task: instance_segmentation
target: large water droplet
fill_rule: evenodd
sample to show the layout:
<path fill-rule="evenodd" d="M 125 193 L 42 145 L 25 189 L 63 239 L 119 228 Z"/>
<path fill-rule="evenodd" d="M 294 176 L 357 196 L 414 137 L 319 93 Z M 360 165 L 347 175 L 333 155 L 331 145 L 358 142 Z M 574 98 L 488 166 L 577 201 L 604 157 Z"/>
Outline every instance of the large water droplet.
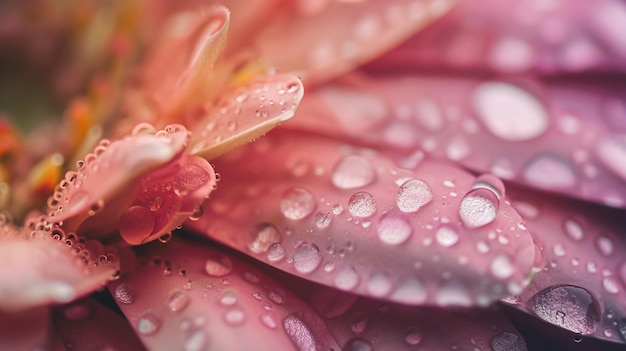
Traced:
<path fill-rule="evenodd" d="M 450 247 L 456 244 L 459 240 L 459 235 L 455 229 L 447 225 L 443 225 L 436 231 L 435 236 L 437 243 L 445 247 Z"/>
<path fill-rule="evenodd" d="M 427 183 L 419 179 L 410 179 L 403 183 L 398 190 L 396 200 L 397 207 L 404 212 L 416 212 L 422 207 L 430 202 L 433 198 L 432 190 Z"/>
<path fill-rule="evenodd" d="M 299 318 L 294 314 L 290 314 L 283 319 L 283 325 L 288 335 L 292 341 L 300 351 L 316 351 L 320 349 L 318 346 L 317 341 L 309 327 Z"/>
<path fill-rule="evenodd" d="M 221 277 L 229 274 L 232 270 L 232 262 L 230 258 L 224 255 L 217 254 L 206 260 L 205 265 L 205 270 L 208 275 L 215 277 Z"/>
<path fill-rule="evenodd" d="M 360 280 L 359 276 L 357 272 L 354 267 L 350 266 L 345 266 L 338 270 L 335 277 L 334 281 L 334 285 L 338 288 L 344 290 L 353 290 L 358 284 Z"/>
<path fill-rule="evenodd" d="M 145 335 L 151 335 L 157 332 L 161 325 L 161 320 L 155 315 L 151 313 L 143 314 L 138 320 L 137 325 L 137 330 L 140 334 Z"/>
<path fill-rule="evenodd" d="M 268 249 L 271 244 L 281 241 L 280 235 L 277 228 L 273 224 L 267 223 L 261 223 L 256 229 L 253 234 L 252 239 L 248 244 L 248 248 L 254 253 L 258 254 L 265 253 Z"/>
<path fill-rule="evenodd" d="M 314 196 L 307 190 L 303 188 L 294 187 L 284 192 L 281 198 L 280 207 L 281 211 L 285 217 L 294 220 L 300 220 L 306 217 L 312 213 L 316 205 Z"/>
<path fill-rule="evenodd" d="M 531 308 L 537 316 L 544 320 L 573 332 L 585 335 L 595 332 L 599 324 L 601 315 L 601 309 L 599 303 L 586 289 L 570 285 L 558 285 L 544 289 L 533 296 L 529 301 Z"/>
<path fill-rule="evenodd" d="M 370 193 L 364 192 L 358 192 L 350 197 L 348 205 L 348 210 L 350 214 L 356 217 L 368 217 L 372 215 L 376 212 L 376 203 L 373 197 Z"/>
<path fill-rule="evenodd" d="M 166 303 L 167 307 L 173 312 L 183 311 L 190 301 L 189 296 L 182 292 L 178 291 L 173 293 L 167 298 Z"/>
<path fill-rule="evenodd" d="M 353 189 L 362 187 L 370 184 L 375 180 L 376 174 L 371 162 L 365 157 L 357 155 L 349 155 L 342 158 L 335 166 L 332 176 L 332 183 L 337 187 L 343 189 Z"/>
<path fill-rule="evenodd" d="M 274 243 L 269 246 L 266 253 L 266 256 L 269 262 L 276 262 L 280 261 L 285 257 L 286 253 L 286 251 L 283 245 L 279 243 Z"/>
<path fill-rule="evenodd" d="M 391 245 L 397 245 L 403 243 L 408 240 L 412 233 L 412 228 L 407 218 L 401 213 L 389 212 L 381 217 L 380 221 L 377 228 L 377 233 L 379 238 L 383 243 Z"/>
<path fill-rule="evenodd" d="M 131 304 L 135 301 L 136 295 L 136 294 L 133 288 L 127 284 L 124 283 L 119 285 L 115 288 L 114 295 L 115 299 L 119 302 L 123 304 Z"/>
<path fill-rule="evenodd" d="M 176 182 L 186 189 L 191 190 L 197 189 L 206 184 L 209 179 L 209 174 L 204 168 L 199 165 L 192 163 L 184 164 L 176 177 Z"/>
<path fill-rule="evenodd" d="M 526 345 L 524 339 L 520 336 L 516 334 L 508 332 L 503 332 L 493 337 L 490 341 L 490 344 L 493 351 L 527 351 Z"/>
<path fill-rule="evenodd" d="M 293 258 L 294 266 L 297 271 L 303 274 L 311 273 L 320 265 L 321 261 L 321 257 L 319 249 L 316 245 L 311 243 L 306 242 L 301 244 L 296 251 Z"/>
<path fill-rule="evenodd" d="M 459 209 L 459 214 L 464 225 L 469 228 L 477 228 L 488 224 L 494 221 L 496 218 L 499 206 L 499 201 L 497 195 L 492 190 L 485 188 L 476 188 L 467 193 L 462 200 Z"/>

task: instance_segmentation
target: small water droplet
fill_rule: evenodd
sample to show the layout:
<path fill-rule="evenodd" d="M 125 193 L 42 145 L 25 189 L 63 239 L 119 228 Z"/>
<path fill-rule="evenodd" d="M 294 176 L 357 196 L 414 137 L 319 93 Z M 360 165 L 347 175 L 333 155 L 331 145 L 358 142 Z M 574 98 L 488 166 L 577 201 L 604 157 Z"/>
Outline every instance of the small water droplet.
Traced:
<path fill-rule="evenodd" d="M 227 291 L 222 295 L 220 299 L 220 303 L 225 306 L 229 306 L 234 305 L 237 301 L 237 297 L 235 293 L 231 291 Z"/>
<path fill-rule="evenodd" d="M 267 223 L 262 223 L 257 226 L 255 231 L 253 232 L 252 239 L 249 243 L 248 247 L 253 253 L 260 254 L 267 252 L 270 245 L 274 243 L 279 242 L 281 238 L 277 228 L 273 224 Z"/>
<path fill-rule="evenodd" d="M 330 224 L 332 220 L 332 216 L 329 212 L 324 210 L 320 210 L 315 213 L 314 220 L 315 226 L 319 229 L 323 229 L 327 228 Z"/>
<path fill-rule="evenodd" d="M 342 205 L 340 204 L 336 204 L 332 207 L 332 211 L 334 215 L 341 215 L 343 213 L 344 209 Z"/>
<path fill-rule="evenodd" d="M 502 279 L 506 279 L 512 276 L 515 272 L 515 267 L 508 256 L 505 254 L 500 254 L 493 259 L 490 266 L 491 273 L 497 278 Z"/>
<path fill-rule="evenodd" d="M 282 194 L 280 205 L 281 211 L 286 218 L 294 220 L 300 220 L 311 214 L 314 210 L 316 205 L 314 196 L 307 190 L 303 188 L 293 187 Z"/>
<path fill-rule="evenodd" d="M 245 315 L 243 311 L 239 308 L 235 307 L 230 309 L 224 314 L 224 320 L 229 324 L 234 325 L 238 325 L 242 324 L 245 320 Z"/>
<path fill-rule="evenodd" d="M 563 228 L 566 234 L 572 239 L 576 241 L 579 241 L 583 239 L 585 235 L 585 233 L 580 223 L 573 219 L 566 219 L 563 223 Z"/>
<path fill-rule="evenodd" d="M 370 276 L 367 283 L 367 290 L 372 296 L 377 297 L 382 297 L 388 295 L 392 289 L 392 284 L 389 277 L 386 273 L 382 272 L 373 272 Z"/>
<path fill-rule="evenodd" d="M 321 262 L 321 258 L 320 254 L 319 249 L 316 245 L 311 243 L 305 242 L 300 245 L 293 257 L 294 265 L 295 269 L 299 272 L 303 274 L 311 273 L 318 267 Z"/>
<path fill-rule="evenodd" d="M 114 295 L 115 299 L 119 302 L 123 304 L 131 304 L 135 301 L 136 295 L 136 294 L 133 288 L 127 284 L 124 283 L 119 285 L 115 288 Z"/>
<path fill-rule="evenodd" d="M 350 214 L 356 217 L 369 217 L 373 215 L 376 211 L 376 203 L 373 197 L 370 193 L 364 192 L 358 192 L 350 197 L 348 205 L 348 210 Z"/>
<path fill-rule="evenodd" d="M 357 319 L 352 323 L 351 327 L 352 331 L 356 334 L 360 334 L 361 333 L 366 329 L 368 322 L 368 320 L 364 317 L 362 317 Z"/>
<path fill-rule="evenodd" d="M 334 279 L 334 285 L 338 288 L 344 290 L 353 290 L 358 284 L 360 280 L 359 276 L 355 268 L 351 266 L 345 266 L 340 269 L 337 272 Z"/>
<path fill-rule="evenodd" d="M 337 188 L 344 189 L 354 189 L 366 186 L 370 184 L 375 180 L 376 174 L 371 162 L 365 157 L 357 155 L 348 155 L 339 160 L 335 166 L 332 175 L 332 182 Z"/>
<path fill-rule="evenodd" d="M 437 243 L 444 247 L 450 247 L 455 245 L 459 240 L 459 235 L 456 230 L 452 227 L 448 225 L 443 225 L 436 231 L 435 236 Z"/>
<path fill-rule="evenodd" d="M 292 341 L 300 351 L 313 351 L 321 349 L 318 344 L 316 339 L 309 327 L 294 313 L 287 316 L 283 319 L 283 325 L 288 335 Z"/>
<path fill-rule="evenodd" d="M 556 285 L 545 289 L 534 295 L 529 301 L 531 308 L 537 316 L 546 321 L 574 332 L 586 335 L 595 332 L 600 322 L 601 310 L 599 303 L 586 289 L 580 287 L 569 285 Z"/>
<path fill-rule="evenodd" d="M 285 257 L 286 253 L 286 251 L 283 245 L 279 243 L 272 243 L 268 248 L 266 254 L 268 261 L 273 263 L 281 261 Z"/>
<path fill-rule="evenodd" d="M 599 236 L 596 240 L 596 247 L 601 254 L 605 256 L 611 256 L 614 250 L 614 245 L 611 239 L 605 236 Z"/>
<path fill-rule="evenodd" d="M 362 338 L 353 338 L 347 342 L 343 349 L 345 351 L 374 351 L 374 349 L 370 342 Z"/>
<path fill-rule="evenodd" d="M 260 319 L 262 324 L 271 329 L 275 329 L 277 327 L 277 323 L 276 318 L 273 313 L 269 312 L 265 312 L 260 315 Z"/>
<path fill-rule="evenodd" d="M 173 293 L 167 298 L 166 303 L 167 307 L 173 312 L 183 311 L 190 301 L 189 296 L 182 292 L 178 291 Z"/>
<path fill-rule="evenodd" d="M 403 183 L 398 190 L 396 197 L 396 204 L 399 209 L 404 212 L 415 212 L 433 200 L 433 195 L 432 190 L 427 183 L 419 179 L 410 179 Z"/>
<path fill-rule="evenodd" d="M 405 342 L 409 345 L 413 346 L 418 344 L 420 343 L 422 339 L 422 335 L 418 331 L 411 329 L 407 331 L 405 338 Z"/>
<path fill-rule="evenodd" d="M 216 254 L 210 258 L 206 260 L 205 265 L 205 270 L 208 275 L 215 277 L 221 277 L 229 274 L 232 270 L 232 262 L 229 257 L 220 254 Z"/>
<path fill-rule="evenodd" d="M 516 334 L 509 332 L 503 332 L 493 337 L 490 341 L 490 344 L 493 351 L 527 351 L 526 345 L 524 339 L 520 336 Z"/>
<path fill-rule="evenodd" d="M 143 314 L 138 320 L 137 325 L 137 330 L 140 334 L 145 335 L 151 335 L 157 332 L 161 325 L 161 320 L 155 315 L 151 313 Z"/>
<path fill-rule="evenodd" d="M 283 304 L 285 300 L 284 292 L 280 291 L 276 290 L 278 291 L 270 291 L 268 294 L 268 298 L 273 302 L 279 305 Z"/>
<path fill-rule="evenodd" d="M 459 209 L 459 214 L 464 225 L 469 228 L 477 228 L 488 224 L 494 221 L 496 218 L 499 206 L 499 201 L 496 194 L 492 190 L 485 188 L 476 188 L 467 193 L 462 200 Z"/>
<path fill-rule="evenodd" d="M 403 213 L 395 212 L 389 212 L 382 216 L 378 225 L 377 230 L 378 237 L 383 243 L 391 245 L 398 245 L 407 241 L 412 234 L 413 230 L 411 225 Z"/>
<path fill-rule="evenodd" d="M 207 339 L 206 334 L 201 330 L 197 330 L 190 334 L 186 339 L 184 343 L 184 351 L 200 351 L 206 349 Z"/>

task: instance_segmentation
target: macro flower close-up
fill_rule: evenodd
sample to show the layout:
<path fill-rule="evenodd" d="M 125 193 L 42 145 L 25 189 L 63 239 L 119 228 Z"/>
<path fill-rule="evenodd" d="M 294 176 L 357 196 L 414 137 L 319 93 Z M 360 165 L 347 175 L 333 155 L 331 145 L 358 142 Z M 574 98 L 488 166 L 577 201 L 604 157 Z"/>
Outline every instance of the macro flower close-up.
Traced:
<path fill-rule="evenodd" d="M 0 2 L 0 350 L 48 351 L 223 350 L 379 351 L 390 350 L 451 351 L 626 350 L 626 0 L 178 0 L 28 0 Z"/>

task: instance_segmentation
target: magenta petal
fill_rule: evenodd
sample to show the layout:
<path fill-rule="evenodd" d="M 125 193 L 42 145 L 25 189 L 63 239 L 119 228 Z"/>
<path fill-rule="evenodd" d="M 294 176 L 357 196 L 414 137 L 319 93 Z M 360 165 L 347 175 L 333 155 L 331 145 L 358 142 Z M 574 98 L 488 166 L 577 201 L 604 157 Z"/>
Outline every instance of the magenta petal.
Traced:
<path fill-rule="evenodd" d="M 320 319 L 307 305 L 257 269 L 240 259 L 212 248 L 207 247 L 206 243 L 188 242 L 176 238 L 166 245 L 154 245 L 142 254 L 143 264 L 138 270 L 111 284 L 110 289 L 118 304 L 147 347 L 153 349 L 176 350 L 180 349 L 195 350 L 207 349 L 216 350 L 287 350 L 297 348 L 301 350 L 326 350 L 330 348 L 339 349 Z"/>
<path fill-rule="evenodd" d="M 188 223 L 192 228 L 280 269 L 340 289 L 408 304 L 449 305 L 486 305 L 514 290 L 520 292 L 529 276 L 535 255 L 535 247 L 519 216 L 505 200 L 503 185 L 492 176 L 477 178 L 458 168 L 429 161 L 419 162 L 419 154 L 398 161 L 413 170 L 402 169 L 376 151 L 351 146 L 319 137 L 296 133 L 276 133 L 215 162 L 222 177 L 220 188 L 204 206 L 204 215 L 198 222 Z"/>
<path fill-rule="evenodd" d="M 513 204 L 525 218 L 529 229 L 542 249 L 546 264 L 545 268 L 535 274 L 530 284 L 520 296 L 504 299 L 507 303 L 549 322 L 577 334 L 590 335 L 596 338 L 622 343 L 626 342 L 626 261 L 624 254 L 626 250 L 626 242 L 623 221 L 623 211 L 546 196 L 526 190 L 510 190 Z"/>
<path fill-rule="evenodd" d="M 580 198 L 619 207 L 626 206 L 626 101 L 622 98 L 626 90 L 623 84 L 601 84 L 557 83 L 534 80 L 519 80 L 515 81 L 420 77 L 384 78 L 371 79 L 365 75 L 321 87 L 307 95 L 300 107 L 299 116 L 288 124 L 290 126 L 350 137 L 377 147 L 390 147 L 408 150 L 421 149 L 434 156 L 459 163 L 478 172 L 486 172 L 533 187 L 566 194 Z"/>
<path fill-rule="evenodd" d="M 0 350 L 37 350 L 43 347 L 47 344 L 48 336 L 48 329 L 50 312 L 47 307 L 40 307 L 14 313 L 0 311 Z"/>

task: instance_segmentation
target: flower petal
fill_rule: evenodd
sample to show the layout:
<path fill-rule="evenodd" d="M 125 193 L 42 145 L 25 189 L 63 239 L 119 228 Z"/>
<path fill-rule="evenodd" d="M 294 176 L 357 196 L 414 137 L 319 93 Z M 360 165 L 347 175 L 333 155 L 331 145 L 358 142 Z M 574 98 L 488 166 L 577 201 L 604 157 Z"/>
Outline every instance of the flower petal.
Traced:
<path fill-rule="evenodd" d="M 220 97 L 213 107 L 209 109 L 210 113 L 201 121 L 195 123 L 193 138 L 191 144 L 191 152 L 207 159 L 213 159 L 264 134 L 281 123 L 292 117 L 302 98 L 304 92 L 301 81 L 297 77 L 289 75 L 270 75 L 257 77 L 247 84 L 233 89 Z"/>
<path fill-rule="evenodd" d="M 315 84 L 345 72 L 387 50 L 448 11 L 456 1 L 446 0 L 395 0 L 391 1 L 333 1 L 319 11 L 312 11 L 306 6 L 285 6 L 272 17 L 269 23 L 265 23 L 262 30 L 254 40 L 254 44 L 258 46 L 262 56 L 270 66 L 276 66 L 281 71 L 293 71 L 302 72 L 305 84 Z"/>
<path fill-rule="evenodd" d="M 505 188 L 493 175 L 477 178 L 455 167 L 428 161 L 419 162 L 419 155 L 410 155 L 397 161 L 415 171 L 399 168 L 390 159 L 371 150 L 354 147 L 319 137 L 291 132 L 274 134 L 215 162 L 222 176 L 220 188 L 204 206 L 204 216 L 197 222 L 189 224 L 192 228 L 280 269 L 317 282 L 356 293 L 409 304 L 450 305 L 486 305 L 511 291 L 519 291 L 529 276 L 536 250 L 529 234 L 522 227 L 521 219 L 503 198 Z"/>
<path fill-rule="evenodd" d="M 626 250 L 623 221 L 623 210 L 612 209 L 544 195 L 524 189 L 508 189 L 514 205 L 525 218 L 529 229 L 540 247 L 546 263 L 544 268 L 535 274 L 529 286 L 517 297 L 506 298 L 504 301 L 521 310 L 570 331 L 572 338 L 577 339 L 581 334 L 599 339 L 622 343 L 626 342 L 625 328 L 626 324 L 626 260 L 623 254 Z"/>
<path fill-rule="evenodd" d="M 136 271 L 110 285 L 110 290 L 124 313 L 148 348 L 175 350 L 183 348 L 187 350 L 242 350 L 246 349 L 265 350 L 284 350 L 296 348 L 303 350 L 326 350 L 330 348 L 339 349 L 320 319 L 308 306 L 257 269 L 231 254 L 209 247 L 206 242 L 198 243 L 176 238 L 166 245 L 152 245 L 141 255 L 144 264 Z"/>
<path fill-rule="evenodd" d="M 48 307 L 40 307 L 14 313 L 0 311 L 0 349 L 5 350 L 36 350 L 45 346 L 47 342 L 49 318 L 50 313 Z"/>
<path fill-rule="evenodd" d="M 408 150 L 419 148 L 431 155 L 453 161 L 479 172 L 490 172 L 500 177 L 530 186 L 619 207 L 626 206 L 626 102 L 623 98 L 626 86 L 619 84 L 554 83 L 528 79 L 515 81 L 467 79 L 417 76 L 394 78 L 360 76 L 325 86 L 308 94 L 301 105 L 299 116 L 286 125 L 336 135 L 343 135 L 379 147 L 390 147 Z"/>

